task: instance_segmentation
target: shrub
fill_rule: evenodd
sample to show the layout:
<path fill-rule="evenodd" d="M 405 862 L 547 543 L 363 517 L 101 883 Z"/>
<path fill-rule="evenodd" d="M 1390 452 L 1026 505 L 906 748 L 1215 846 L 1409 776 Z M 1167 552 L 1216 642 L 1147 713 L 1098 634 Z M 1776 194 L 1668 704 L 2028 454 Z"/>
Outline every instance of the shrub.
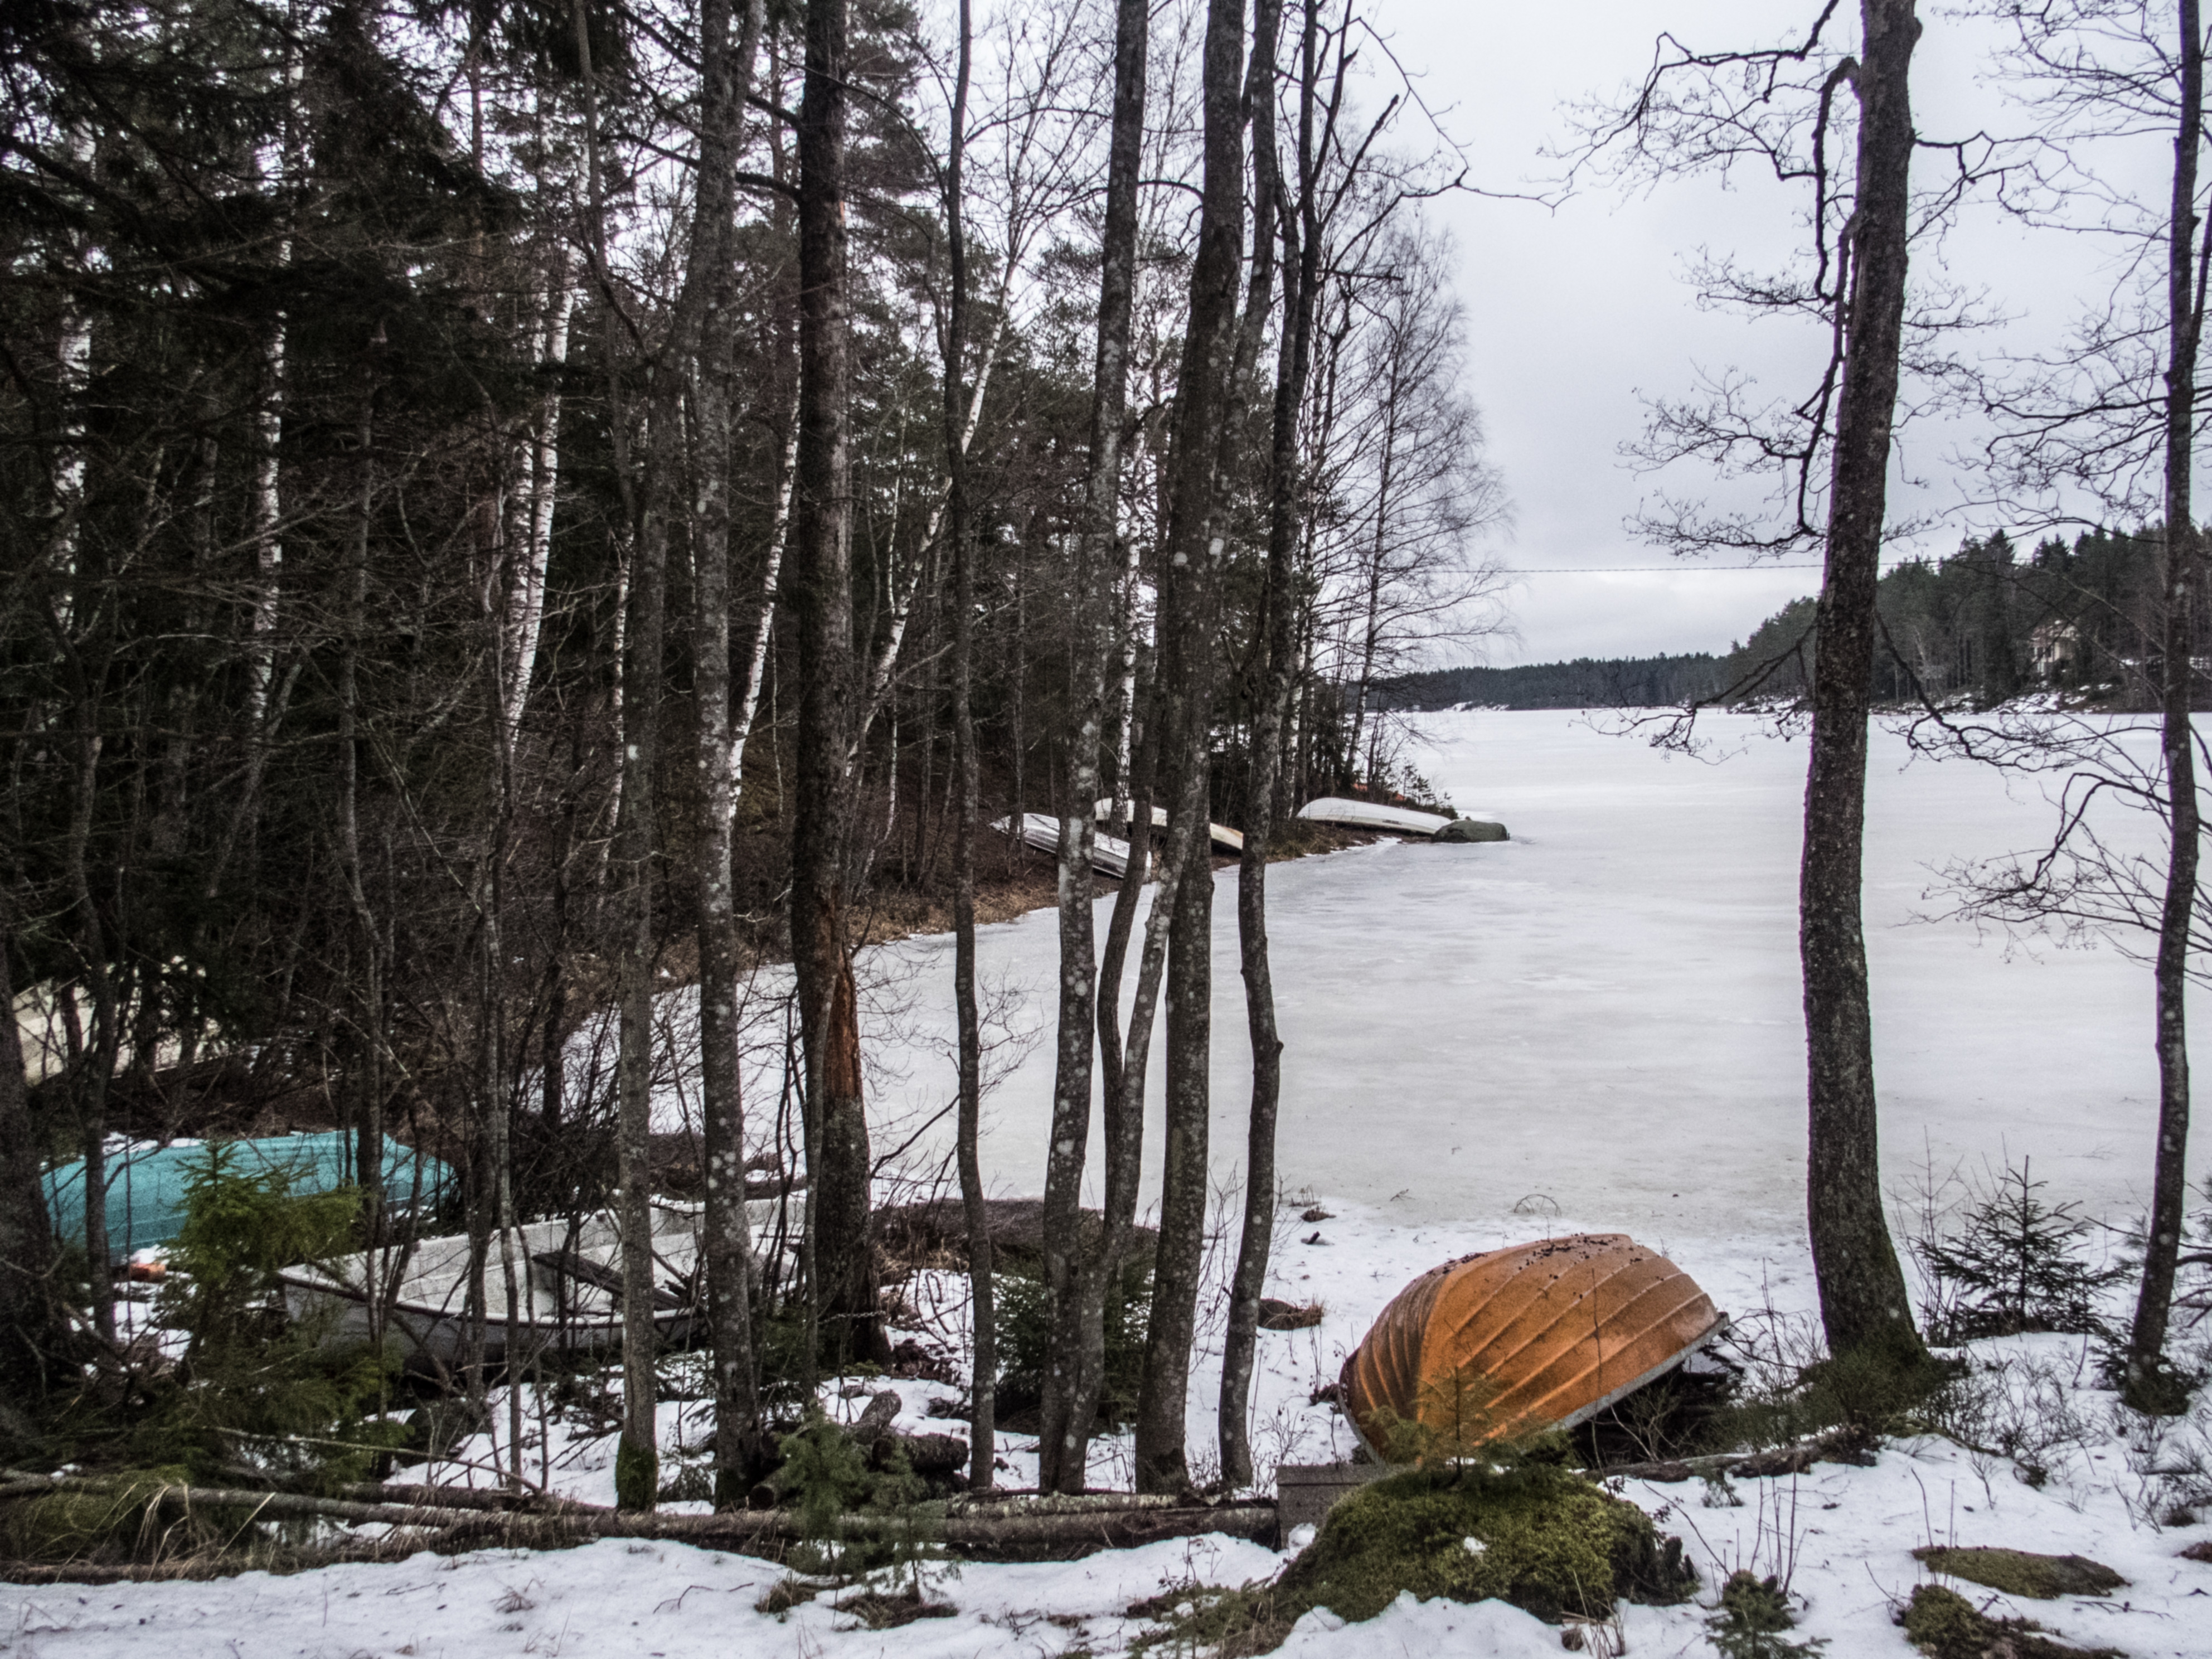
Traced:
<path fill-rule="evenodd" d="M 1978 1338 L 2039 1332 L 2100 1334 L 2105 1329 L 2096 1305 L 2100 1292 L 2128 1276 L 2124 1267 L 2093 1267 L 2079 1248 L 2090 1226 L 2072 1203 L 2048 1204 L 2038 1195 L 2047 1183 L 2032 1180 L 2027 1159 L 2018 1169 L 2007 1168 L 1995 1192 L 1972 1206 L 1958 1231 L 1919 1242 L 1918 1251 L 1940 1291 L 1939 1305 L 1931 1315 L 1931 1336 L 1944 1345 Z"/>
<path fill-rule="evenodd" d="M 858 1571 L 884 1565 L 912 1565 L 921 1558 L 929 1529 L 917 1510 L 925 1489 L 901 1449 L 881 1468 L 871 1468 L 868 1451 L 817 1407 L 811 1407 L 802 1425 L 778 1443 L 784 1461 L 776 1482 L 783 1498 L 793 1508 L 803 1542 L 793 1559 L 805 1571 Z M 903 1520 L 893 1536 L 863 1545 L 844 1540 L 842 1518 L 848 1511 L 861 1510 Z"/>
<path fill-rule="evenodd" d="M 995 1286 L 996 1337 L 1000 1373 L 996 1380 L 1000 1423 L 1040 1403 L 1054 1344 L 1049 1297 L 1041 1279 L 1009 1271 L 1000 1275 Z M 1097 1416 L 1102 1427 L 1118 1428 L 1134 1418 L 1152 1295 L 1152 1265 L 1149 1255 L 1131 1256 L 1109 1281 L 1104 1315 L 1105 1373 Z"/>
<path fill-rule="evenodd" d="M 131 1438 L 146 1459 L 181 1455 L 189 1465 L 246 1456 L 343 1481 L 363 1478 L 378 1454 L 404 1443 L 404 1426 L 397 1421 L 370 1423 L 366 1414 L 384 1400 L 395 1369 L 387 1357 L 362 1344 L 331 1344 L 328 1320 L 287 1321 L 277 1274 L 288 1266 L 328 1261 L 350 1249 L 360 1196 L 353 1188 L 295 1195 L 282 1170 L 240 1171 L 228 1150 L 216 1145 L 186 1187 L 186 1210 L 158 1304 L 164 1323 L 186 1338 L 179 1368 Z"/>
<path fill-rule="evenodd" d="M 1826 1644 L 1825 1638 L 1791 1640 L 1782 1634 L 1795 1626 L 1786 1593 L 1775 1576 L 1760 1578 L 1747 1570 L 1733 1572 L 1723 1589 L 1719 1602 L 1705 1624 L 1713 1645 L 1727 1659 L 1785 1659 L 1817 1654 Z"/>

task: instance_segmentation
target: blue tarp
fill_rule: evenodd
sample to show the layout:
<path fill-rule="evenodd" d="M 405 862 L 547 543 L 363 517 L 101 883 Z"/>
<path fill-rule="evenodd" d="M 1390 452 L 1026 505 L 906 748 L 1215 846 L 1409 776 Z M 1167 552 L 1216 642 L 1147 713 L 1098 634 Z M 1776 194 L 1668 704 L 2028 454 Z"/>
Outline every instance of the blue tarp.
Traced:
<path fill-rule="evenodd" d="M 106 1158 L 106 1218 L 111 1255 L 118 1261 L 140 1249 L 173 1240 L 185 1219 L 187 1182 L 210 1168 L 211 1143 L 182 1143 L 167 1146 L 137 1146 Z M 242 1174 L 281 1169 L 296 1193 L 325 1191 L 353 1182 L 355 1138 L 349 1133 L 332 1132 L 221 1142 L 231 1154 L 229 1167 Z M 52 1169 L 44 1177 L 48 1208 L 60 1242 L 83 1241 L 85 1167 L 82 1159 Z M 404 1206 L 416 1199 L 417 1154 L 387 1137 L 384 1144 L 384 1188 L 389 1203 Z M 434 1202 L 453 1178 L 442 1161 L 426 1156 L 419 1158 L 422 1205 Z"/>

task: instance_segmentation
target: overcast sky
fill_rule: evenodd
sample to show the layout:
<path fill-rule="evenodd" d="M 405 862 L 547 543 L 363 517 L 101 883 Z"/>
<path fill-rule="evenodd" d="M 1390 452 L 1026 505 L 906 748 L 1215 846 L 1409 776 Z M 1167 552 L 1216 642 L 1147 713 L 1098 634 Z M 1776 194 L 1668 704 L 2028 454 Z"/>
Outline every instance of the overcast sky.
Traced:
<path fill-rule="evenodd" d="M 1495 663 L 1725 649 L 1790 598 L 1817 590 L 1817 570 L 1688 568 L 1625 527 L 1655 481 L 1629 470 L 1618 452 L 1643 426 L 1644 396 L 1685 394 L 1700 369 L 1743 368 L 1771 391 L 1799 391 L 1820 348 L 1800 325 L 1699 309 L 1686 265 L 1701 247 L 1778 267 L 1799 242 L 1802 197 L 1745 172 L 1730 189 L 1706 180 L 1670 182 L 1646 192 L 1599 182 L 1553 209 L 1455 197 L 1434 209 L 1455 236 L 1472 349 L 1468 387 L 1484 410 L 1492 453 L 1516 505 L 1517 524 L 1496 550 L 1507 565 L 1530 571 L 1636 568 L 1636 574 L 1531 574 L 1518 584 L 1510 606 L 1520 638 L 1493 641 L 1486 659 Z M 1376 9 L 1397 55 L 1467 150 L 1484 185 L 1513 190 L 1557 169 L 1541 153 L 1568 133 L 1567 102 L 1613 92 L 1643 70 L 1660 27 L 1704 50 L 1801 36 L 1816 6 L 1727 0 L 1579 0 L 1575 5 L 1472 5 L 1466 0 L 1389 0 Z M 1917 269 L 1941 262 L 1951 279 L 1983 287 L 2014 321 L 1980 337 L 1979 350 L 2051 349 L 2085 301 L 2110 290 L 2112 250 L 2085 238 L 2027 230 L 1992 211 L 1970 212 L 1937 253 L 1915 252 Z M 1986 68 L 1992 33 L 1923 3 L 1913 88 L 1916 125 L 1924 137 L 2021 126 L 2025 118 L 2002 100 Z M 1960 506 L 1972 484 L 1948 459 L 1972 434 L 1929 428 L 1906 434 L 1905 459 L 1923 487 L 1901 491 L 1914 511 Z M 1963 533 L 1996 527 L 1988 514 L 1960 514 L 1922 544 L 1929 552 L 1953 551 Z M 1705 490 L 1708 477 L 1686 467 L 1667 476 L 1670 493 Z"/>

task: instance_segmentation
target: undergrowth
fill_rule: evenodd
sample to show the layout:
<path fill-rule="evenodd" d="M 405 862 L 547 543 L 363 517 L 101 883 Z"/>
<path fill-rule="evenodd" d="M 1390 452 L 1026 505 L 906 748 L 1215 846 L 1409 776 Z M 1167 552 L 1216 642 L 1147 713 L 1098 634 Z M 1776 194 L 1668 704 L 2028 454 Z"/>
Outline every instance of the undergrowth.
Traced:
<path fill-rule="evenodd" d="M 1042 1279 L 1031 1274 L 1007 1270 L 998 1278 L 995 1291 L 996 1334 L 1000 1368 L 997 1387 L 999 1420 L 1002 1427 L 1040 1406 L 1054 1343 L 1050 1299 Z M 1149 1254 L 1133 1255 L 1109 1280 L 1104 1311 L 1105 1369 L 1098 1409 L 1098 1429 L 1115 1431 L 1133 1419 L 1142 1371 L 1152 1291 L 1152 1265 Z"/>
<path fill-rule="evenodd" d="M 1352 1622 L 1372 1619 L 1403 1594 L 1470 1602 L 1498 1597 L 1549 1622 L 1605 1620 L 1620 1598 L 1667 1604 L 1684 1599 L 1695 1582 L 1677 1540 L 1662 1538 L 1641 1509 L 1613 1496 L 1557 1461 L 1565 1445 L 1555 1437 L 1531 1449 L 1498 1450 L 1497 1462 L 1474 1461 L 1413 1470 L 1366 1486 L 1336 1504 L 1312 1542 L 1275 1581 L 1233 1589 L 1184 1585 L 1130 1609 L 1130 1615 L 1158 1622 L 1135 1646 L 1206 1651 L 1230 1659 L 1272 1651 L 1306 1612 L 1322 1607 Z"/>

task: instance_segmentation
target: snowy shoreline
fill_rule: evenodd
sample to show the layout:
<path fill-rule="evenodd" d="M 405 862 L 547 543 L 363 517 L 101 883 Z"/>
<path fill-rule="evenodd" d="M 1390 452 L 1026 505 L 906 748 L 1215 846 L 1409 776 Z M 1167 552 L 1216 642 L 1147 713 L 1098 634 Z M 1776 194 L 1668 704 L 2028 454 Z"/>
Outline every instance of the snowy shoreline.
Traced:
<path fill-rule="evenodd" d="M 1288 1555 L 1215 1536 L 1158 1544 L 1058 1564 L 947 1563 L 927 1567 L 932 1595 L 957 1611 L 892 1632 L 868 1632 L 821 1597 L 777 1617 L 754 1609 L 782 1571 L 769 1562 L 676 1544 L 605 1540 L 555 1553 L 495 1550 L 200 1583 L 6 1588 L 5 1642 L 26 1659 L 99 1659 L 167 1649 L 239 1659 L 532 1654 L 922 1659 L 1121 1653 L 1148 1626 L 1122 1615 L 1136 1601 L 1188 1584 L 1237 1585 L 1278 1572 Z M 2144 1656 L 2212 1655 L 2212 1565 L 2180 1558 L 2182 1547 L 2212 1537 L 2212 1513 L 2188 1526 L 2159 1526 L 2157 1468 L 2212 1453 L 2212 1408 L 2131 1439 L 2113 1396 L 2094 1387 L 2094 1358 L 2083 1338 L 2033 1337 L 1974 1345 L 1978 1361 L 2002 1364 L 1996 1396 L 2057 1429 L 2041 1486 L 2029 1486 L 2006 1461 L 1936 1438 L 1891 1443 L 1870 1468 L 1821 1463 L 1801 1476 L 1735 1482 L 1731 1503 L 1705 1483 L 1626 1484 L 1624 1492 L 1684 1542 L 1702 1580 L 1698 1602 L 1668 1608 L 1623 1605 L 1631 1654 L 1703 1653 L 1705 1606 L 1736 1566 L 1790 1577 L 1803 1637 L 1826 1638 L 1830 1659 L 1910 1654 L 1890 1612 L 1930 1576 L 1911 1555 L 1920 1544 L 1992 1545 L 2094 1557 L 2130 1581 L 2112 1596 L 2045 1602 L 1994 1597 L 1993 1611 L 2035 1618 L 2061 1638 Z M 1435 1261 L 1514 1237 L 1574 1230 L 1575 1220 L 1413 1227 L 1322 1194 L 1335 1213 L 1285 1247 L 1272 1289 L 1324 1304 L 1316 1330 L 1264 1334 L 1255 1415 L 1263 1455 L 1305 1459 L 1348 1449 L 1348 1431 L 1307 1394 L 1408 1276 Z M 1281 1651 L 1291 1659 L 1345 1659 L 1376 1654 L 1558 1655 L 1560 1632 L 1504 1604 L 1407 1603 L 1360 1626 L 1310 1613 Z M 1811 1328 L 1809 1263 L 1752 1237 L 1671 1240 L 1669 1251 L 1737 1318 Z M 563 1445 L 572 1459 L 556 1487 L 598 1501 L 611 1497 L 611 1439 Z M 663 1407 L 663 1440 L 672 1449 L 696 1442 L 704 1407 Z M 1002 1483 L 1020 1485 L 1034 1469 L 1032 1440 L 1001 1435 Z M 1218 1356 L 1192 1379 L 1194 1448 L 1206 1436 Z M 940 1384 L 896 1384 L 915 1427 Z M 1109 1474 L 1118 1443 L 1106 1443 L 1096 1469 Z M 463 1478 L 448 1468 L 408 1475 Z"/>

